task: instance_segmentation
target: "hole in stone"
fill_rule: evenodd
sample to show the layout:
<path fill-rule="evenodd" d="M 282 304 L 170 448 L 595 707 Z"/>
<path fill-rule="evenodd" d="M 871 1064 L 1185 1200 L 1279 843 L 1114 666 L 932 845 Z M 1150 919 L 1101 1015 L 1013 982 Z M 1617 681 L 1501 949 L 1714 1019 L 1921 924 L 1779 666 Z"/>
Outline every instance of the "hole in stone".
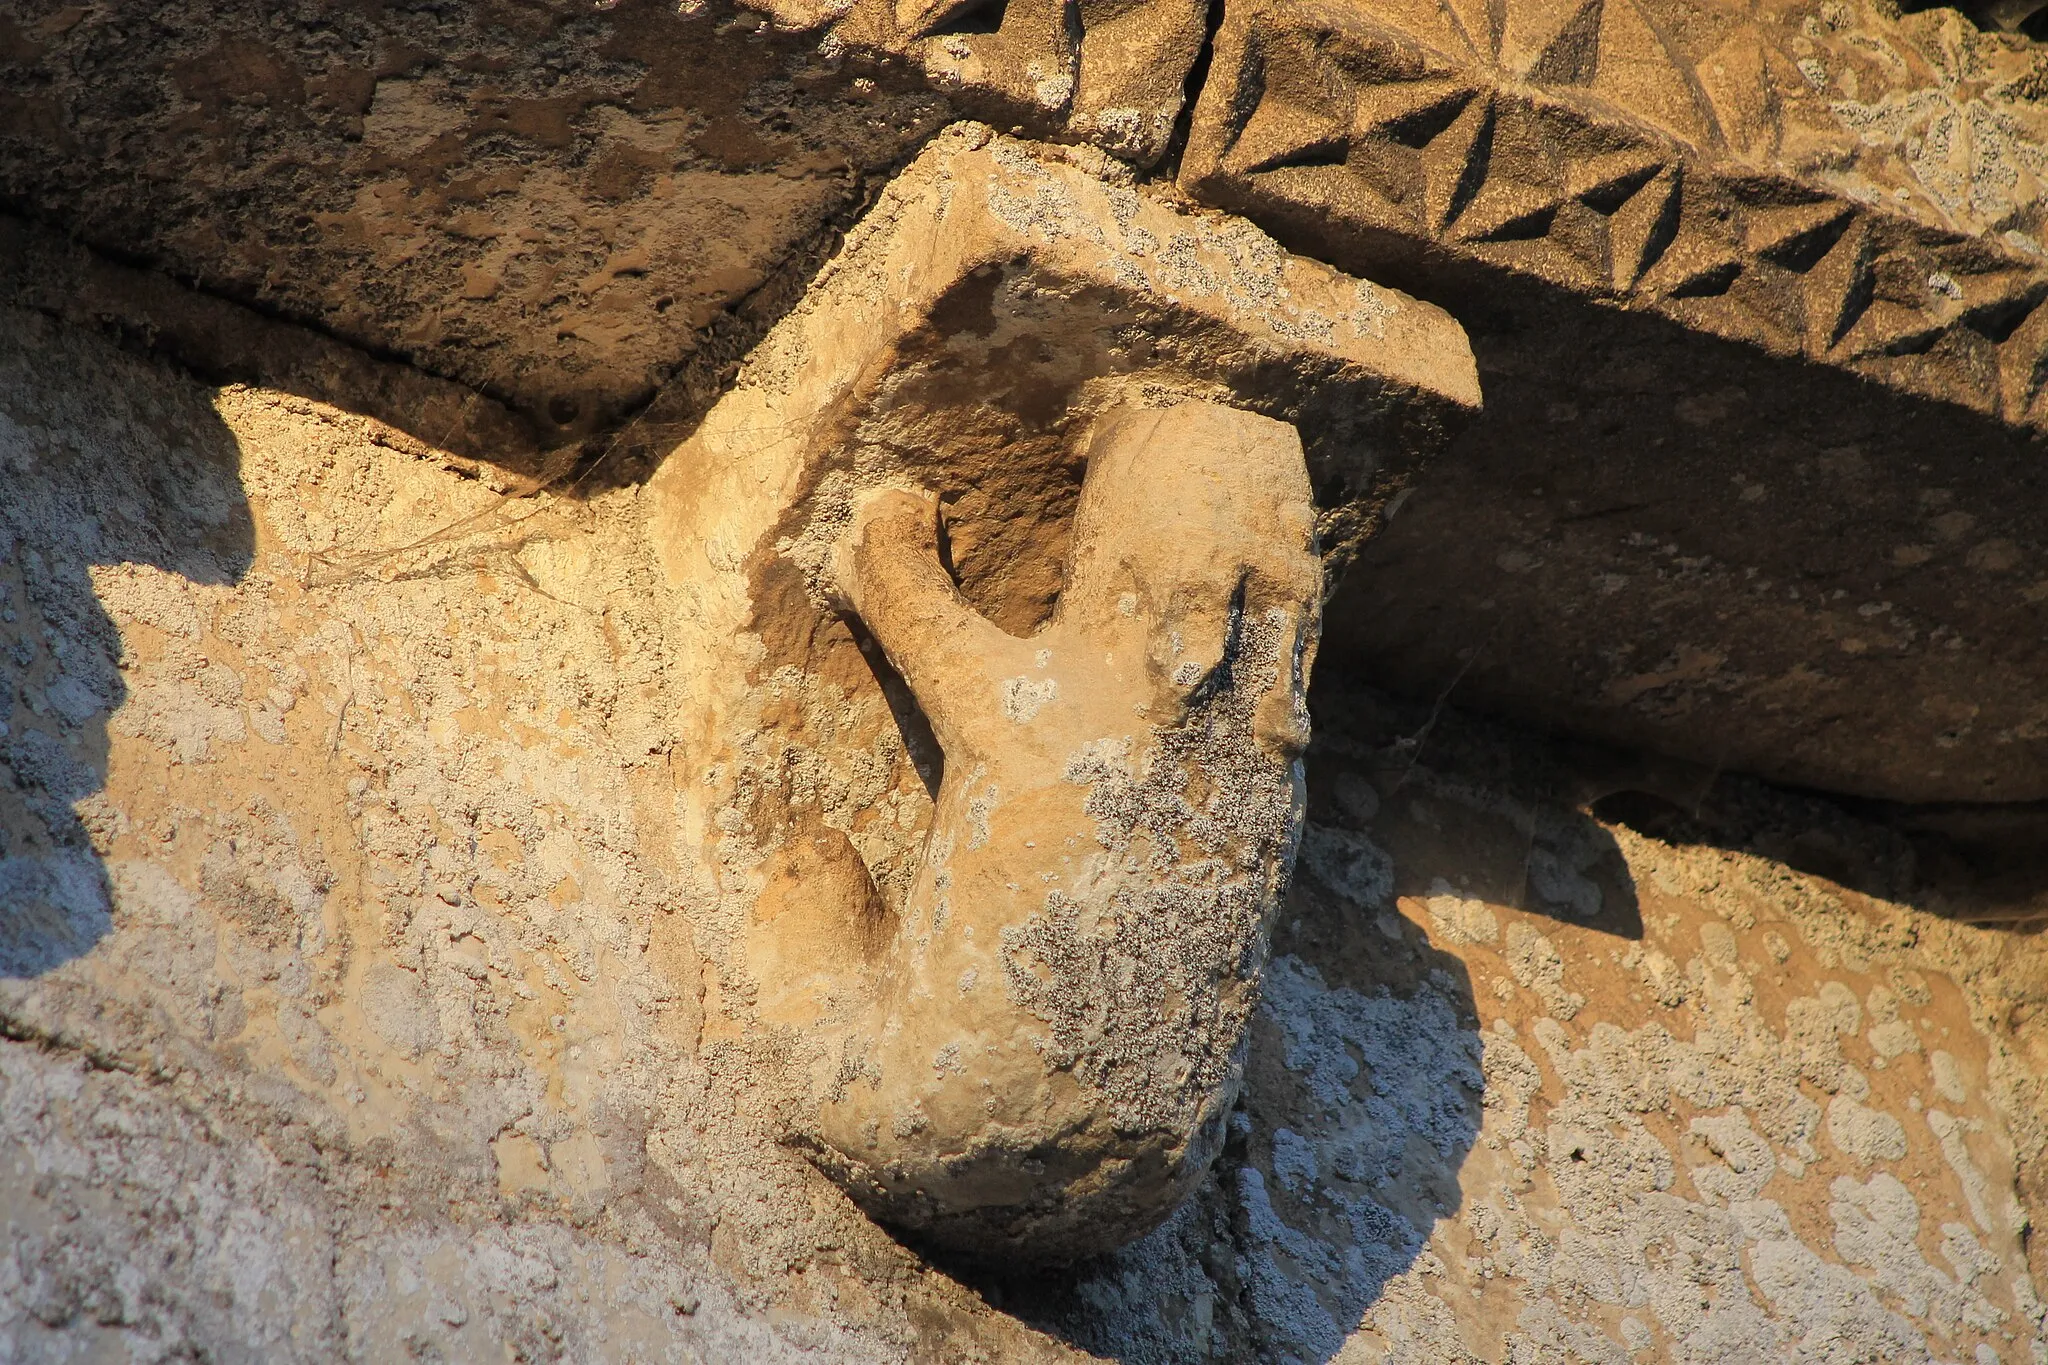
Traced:
<path fill-rule="evenodd" d="M 1622 790 L 1599 798 L 1590 805 L 1592 814 L 1603 823 L 1622 825 L 1640 834 L 1670 843 L 1696 842 L 1704 832 L 1697 820 L 1676 803 L 1650 793 L 1636 790 Z"/>
<path fill-rule="evenodd" d="M 926 32 L 928 37 L 988 35 L 999 32 L 1006 14 L 1008 0 L 970 0 L 967 4 L 957 7 Z"/>
<path fill-rule="evenodd" d="M 2003 344 L 2042 302 L 2039 295 L 2028 294 L 1974 310 L 1964 319 L 1971 329 L 1995 344 Z"/>

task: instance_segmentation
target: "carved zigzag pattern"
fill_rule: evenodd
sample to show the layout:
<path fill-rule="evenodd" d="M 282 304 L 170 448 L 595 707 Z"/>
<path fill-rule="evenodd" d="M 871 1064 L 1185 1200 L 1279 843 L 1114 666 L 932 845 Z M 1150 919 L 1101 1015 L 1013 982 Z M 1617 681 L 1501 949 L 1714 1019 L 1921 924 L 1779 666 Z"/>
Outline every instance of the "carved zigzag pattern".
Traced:
<path fill-rule="evenodd" d="M 1598 97 L 1604 75 L 1624 65 L 1647 100 L 1688 104 L 1706 134 L 1715 104 L 1686 75 L 1632 0 L 1520 0 L 1504 8 L 1477 0 L 1375 0 L 1371 17 L 1347 3 L 1270 5 L 1240 1 L 1228 13 L 1181 175 L 1196 195 L 1243 212 L 1321 215 L 1338 237 L 1361 242 L 1413 239 L 1782 354 L 1843 366 L 1905 389 L 2048 429 L 2048 271 L 1996 243 L 1930 228 L 1806 182 L 1718 157 Z M 1371 272 L 1370 246 L 1346 266 Z"/>

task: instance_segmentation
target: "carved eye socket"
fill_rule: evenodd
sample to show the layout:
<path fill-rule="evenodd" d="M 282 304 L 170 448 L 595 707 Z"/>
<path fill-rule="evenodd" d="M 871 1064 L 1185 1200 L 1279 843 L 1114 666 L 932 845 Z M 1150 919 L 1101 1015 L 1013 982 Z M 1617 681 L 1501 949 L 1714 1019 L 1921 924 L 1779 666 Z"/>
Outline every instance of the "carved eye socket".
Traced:
<path fill-rule="evenodd" d="M 921 37 L 934 37 L 990 35 L 1000 31 L 1006 15 L 1009 0 L 966 0 L 966 2 L 949 6 L 936 21 L 923 28 Z"/>
<path fill-rule="evenodd" d="M 1040 471 L 1027 488 L 1020 472 L 940 498 L 939 559 L 967 601 L 995 625 L 1012 635 L 1028 638 L 1050 620 L 1065 582 L 1074 508 L 1079 489 L 1078 475 L 1069 481 L 1063 471 Z"/>

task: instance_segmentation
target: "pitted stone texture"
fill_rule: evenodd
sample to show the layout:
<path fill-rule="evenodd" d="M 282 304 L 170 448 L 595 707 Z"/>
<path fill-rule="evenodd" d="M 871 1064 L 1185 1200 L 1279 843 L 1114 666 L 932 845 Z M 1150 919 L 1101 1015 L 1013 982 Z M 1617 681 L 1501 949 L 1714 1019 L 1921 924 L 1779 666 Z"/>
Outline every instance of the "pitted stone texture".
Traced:
<path fill-rule="evenodd" d="M 1912 394 L 1960 405 L 2028 430 L 2048 429 L 2048 269 L 2043 262 L 2042 184 L 2048 183 L 2048 118 L 2039 109 L 2041 48 L 2019 35 L 1984 35 L 1950 9 L 1899 17 L 1875 3 L 1795 3 L 1737 11 L 1622 0 L 1575 5 L 1523 0 L 1491 8 L 1450 0 L 1377 5 L 1230 0 L 1179 179 L 1199 199 L 1252 216 L 1301 251 L 1414 288 L 1431 273 L 1476 265 L 1526 276 L 1586 298 L 1652 312 L 1694 330 L 1850 371 Z"/>
<path fill-rule="evenodd" d="M 613 426 L 671 380 L 716 391 L 717 375 L 789 300 L 827 246 L 836 221 L 866 201 L 868 177 L 885 174 L 954 114 L 913 72 L 851 69 L 819 53 L 815 36 L 782 34 L 726 5 L 530 0 L 453 8 L 351 5 L 287 13 L 265 4 L 162 1 L 101 10 L 13 0 L 0 5 L 0 202 L 111 254 L 477 389 L 529 419 L 543 445 Z M 446 416 L 427 403 L 404 419 L 411 434 L 437 444 L 449 439 Z M 149 339 L 149 318 L 101 301 L 128 336 Z"/>
<path fill-rule="evenodd" d="M 705 999 L 695 939 L 713 937 L 691 850 L 675 844 L 664 598 L 630 492 L 593 502 L 513 501 L 457 462 L 419 454 L 366 420 L 271 391 L 205 388 L 32 315 L 0 316 L 0 1018 L 0 1359 L 529 1360 L 1058 1359 L 1063 1353 L 923 1272 L 802 1159 L 779 1145 L 772 1074 L 732 1042 L 717 995 Z"/>
<path fill-rule="evenodd" d="M 1155 1226 L 1206 1172 L 1221 1140 L 1271 918 L 1293 858 L 1301 810 L 1299 755 L 1307 737 L 1306 688 L 1321 596 L 1312 502 L 1297 435 L 1287 425 L 1208 403 L 1110 412 L 1090 434 L 1070 565 L 1053 619 L 1027 639 L 1003 633 L 961 600 L 937 553 L 935 504 L 910 493 L 881 491 L 861 506 L 842 552 L 841 584 L 929 720 L 945 763 L 924 855 L 882 967 L 879 998 L 858 1022 L 821 1127 L 831 1165 L 876 1215 L 977 1256 L 1069 1259 L 1114 1248 Z"/>
<path fill-rule="evenodd" d="M 274 1090 L 260 1098 L 203 1093 L 194 1074 L 168 1086 L 8 1039 L 0 1053 L 0 1358 L 23 1362 L 255 1359 L 279 1362 L 428 1359 L 448 1361 L 682 1359 L 784 1362 L 817 1357 L 876 1363 L 903 1358 L 886 1343 L 819 1323 L 772 1323 L 748 1311 L 722 1277 L 670 1256 L 648 1254 L 556 1222 L 453 1221 L 426 1202 L 392 1216 L 391 1193 L 373 1166 L 323 1148 L 321 1129 Z"/>
<path fill-rule="evenodd" d="M 1901 849 L 1817 801 L 1760 795 L 1757 839 L 1726 850 L 1585 820 L 1543 780 L 1550 751 L 1513 735 L 1475 743 L 1461 720 L 1338 691 L 1317 699 L 1307 836 L 1248 1048 L 1244 1102 L 1216 1171 L 1166 1227 L 1060 1283 L 997 1273 L 978 1297 L 901 1251 L 784 1144 L 783 1049 L 748 990 L 722 875 L 679 830 L 706 777 L 662 745 L 705 684 L 666 632 L 684 610 L 637 541 L 638 498 L 503 501 L 473 477 L 388 444 L 370 423 L 278 393 L 200 388 L 31 317 L 0 329 L 1 521 L 29 525 L 0 559 L 0 879 L 43 897 L 39 927 L 4 951 L 0 1048 L 0 1352 L 28 1359 L 307 1358 L 1055 1361 L 1088 1352 L 1136 1364 L 1273 1359 L 1701 1359 L 1729 1340 L 1768 1359 L 1842 1357 L 1857 1340 L 1909 1359 L 2030 1361 L 2008 1199 L 2040 1221 L 2048 976 L 2039 937 L 1972 930 L 1922 910 Z M 1816 1163 L 1773 1134 L 1780 1109 L 1810 1133 Z M 1838 881 L 1793 869 L 1832 849 Z"/>
<path fill-rule="evenodd" d="M 1184 105 L 1185 84 L 1206 36 L 1206 6 L 1196 0 L 828 0 L 768 0 L 759 7 L 790 28 L 828 30 L 825 42 L 833 47 L 906 59 L 967 113 L 1038 135 L 1090 143 L 1139 166 L 1150 167 L 1165 153 Z"/>
<path fill-rule="evenodd" d="M 1196 1360 L 1396 1361 L 2034 1361 L 2046 1349 L 2040 1255 L 2026 1236 L 2041 1195 L 2041 1046 L 2006 1021 L 2038 1009 L 2048 985 L 2036 944 L 1934 917 L 1891 837 L 1814 801 L 1742 788 L 1756 844 L 1801 841 L 1841 848 L 1859 890 L 1787 868 L 1740 841 L 1723 848 L 1657 838 L 1573 808 L 1568 793 L 1584 776 L 1547 746 L 1359 693 L 1320 695 L 1308 828 L 1250 1047 L 1244 1102 L 1216 1178 L 1168 1225 L 1035 1305 L 1076 1340 L 1135 1365 Z"/>
<path fill-rule="evenodd" d="M 1033 636 L 1105 541 L 1069 553 L 1093 427 L 1113 408 L 1179 409 L 1161 431 L 1219 422 L 1216 449 L 1152 452 L 1156 504 L 1206 516 L 1223 546 L 1199 589 L 1187 577 L 1206 550 L 1143 540 L 1144 493 L 1115 493 L 1132 553 L 1189 583 L 1185 603 L 1132 599 L 1138 635 L 1184 626 L 1192 683 L 1241 569 L 1264 564 L 1248 527 L 1273 533 L 1272 554 L 1302 554 L 1294 504 L 1314 495 L 1322 553 L 1343 558 L 1409 462 L 1435 447 L 1478 400 L 1461 332 L 1443 313 L 1291 256 L 1242 221 L 1185 212 L 1128 184 L 1101 154 L 1035 147 L 969 127 L 949 131 L 892 185 L 797 309 L 765 340 L 732 390 L 650 484 L 651 529 L 671 585 L 690 606 L 674 623 L 676 655 L 701 661 L 703 700 L 680 717 L 679 754 L 699 779 L 685 823 L 718 868 L 726 930 L 714 951 L 728 997 L 749 1001 L 765 1037 L 784 1031 L 790 1068 L 827 1093 L 860 1065 L 844 1046 L 898 964 L 932 1018 L 907 1023 L 904 1047 L 932 1046 L 918 1066 L 978 1087 L 985 1032 L 1012 1050 L 1034 1035 L 1069 1057 L 1079 1089 L 1047 1110 L 1041 1081 L 1023 1075 L 999 1162 L 1040 1141 L 1062 1148 L 1086 1102 L 1102 1105 L 1094 1122 L 1173 1133 L 1167 1148 L 1187 1144 L 1213 1111 L 1242 1009 L 1218 963 L 1252 976 L 1265 891 L 1233 910 L 1185 984 L 1202 995 L 1139 1004 L 1210 1021 L 1167 1114 L 1118 1114 L 1074 1038 L 1052 1038 L 993 959 L 976 969 L 979 997 L 962 996 L 963 960 L 942 985 L 920 981 L 895 945 L 932 931 L 931 851 L 976 828 L 977 763 L 955 754 L 960 708 L 919 712 L 928 673 L 900 679 L 837 614 L 833 554 L 865 490 L 892 485 L 937 495 L 952 579 L 981 623 L 974 640 Z M 1031 645 L 996 650 L 1017 659 L 974 744 L 1019 723 L 1016 781 L 1049 799 L 1040 870 L 1012 874 L 1040 893 L 1071 840 L 1093 841 L 1099 817 L 1080 810 L 1088 786 L 1127 761 L 1141 786 L 1151 727 L 1232 725 L 1226 687 L 1218 715 L 1160 710 L 1124 657 L 1130 704 L 1155 705 L 1144 727 L 1094 718 L 1089 735 L 1068 729 L 1068 705 L 1107 706 L 1062 660 L 1056 686 Z M 1299 687 L 1305 600 L 1291 568 L 1242 623 L 1255 696 Z M 1043 1183 L 1001 1195 L 1044 1223 L 1020 1218 L 1007 1246 L 1055 1256 L 1083 1246 L 1050 1198 L 1102 1162 L 1098 1151 L 1047 1154 Z M 1240 852 L 1269 864 L 1218 875 L 1256 889 L 1282 875 L 1286 834 L 1255 813 Z M 962 1024 L 967 1055 L 946 1062 L 943 1016 L 985 1000 L 1010 1022 Z M 1077 743 L 1126 737 L 1133 752 L 1099 755 L 1100 778 L 1064 779 Z M 840 1126 L 828 1145 L 879 1167 L 856 1188 L 879 1191 L 890 1155 Z M 893 1215 L 929 1228 L 982 1202 L 973 1176 L 953 1207 L 931 1188 L 929 1209 Z M 913 1127 L 906 1064 L 887 1062 L 887 1125 Z M 924 1162 L 978 1138 L 957 1113 L 934 1118 Z M 1271 483 L 1274 424 L 1297 427 L 1287 446 L 1307 468 Z M 905 670 L 933 646 L 875 626 L 884 651 Z M 1250 756 L 1265 720 L 1186 763 Z M 1052 939 L 1095 932 L 1049 911 L 1036 954 L 1059 956 Z M 1185 1156 L 1158 1150 L 1166 1191 L 1185 1183 Z M 955 809 L 935 817 L 929 792 L 942 765 Z M 1099 1238 L 1142 1224 L 1156 1209 L 1102 1221 Z M 863 590 L 863 611 L 891 621 L 888 595 Z M 1047 753 L 1030 760 L 1034 717 L 1050 724 Z M 1220 487 L 1242 487 L 1242 509 L 1204 502 Z M 1029 930 L 1020 918 L 992 908 L 991 932 Z M 1232 475 L 1226 460 L 1244 440 L 1247 472 Z M 791 1113 L 792 1127 L 815 1136 L 813 1116 Z M 1211 402 L 1259 415 L 1224 419 Z"/>

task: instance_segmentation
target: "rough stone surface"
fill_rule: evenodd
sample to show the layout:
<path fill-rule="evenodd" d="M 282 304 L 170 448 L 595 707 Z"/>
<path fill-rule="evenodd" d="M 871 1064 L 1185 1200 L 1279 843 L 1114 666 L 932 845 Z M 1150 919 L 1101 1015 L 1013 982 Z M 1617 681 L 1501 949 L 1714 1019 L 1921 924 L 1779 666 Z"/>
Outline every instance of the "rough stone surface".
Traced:
<path fill-rule="evenodd" d="M 2037 949 L 1928 915 L 1899 843 L 1822 805 L 1747 785 L 1724 795 L 1746 818 L 1746 838 L 1709 844 L 1677 818 L 1671 841 L 1574 807 L 1574 795 L 1608 780 L 1557 751 L 1446 716 L 1334 690 L 1317 698 L 1308 835 L 1254 1033 L 1244 1101 L 1216 1180 L 1161 1231 L 1071 1281 L 1041 1286 L 1025 1311 L 1122 1362 L 1230 1359 L 1373 1361 L 2037 1360 L 2048 1348 L 2028 1236 L 2041 1170 L 2040 1047 L 2009 1021 L 2030 1016 L 2045 982 Z M 1760 851 L 1798 838 L 1846 850 L 1861 890 L 1800 873 Z"/>
<path fill-rule="evenodd" d="M 843 548 L 840 578 L 859 616 L 917 699 L 945 761 L 921 863 L 878 967 L 878 996 L 855 1023 L 819 1128 L 843 1183 L 879 1216 L 976 1257 L 1065 1259 L 1114 1249 L 1156 1226 L 1207 1173 L 1223 1137 L 1268 934 L 1300 835 L 1307 687 L 1322 597 L 1313 505 L 1298 435 L 1286 424 L 1206 402 L 1112 411 L 1090 433 L 1070 560 L 1053 617 L 1028 639 L 1002 632 L 961 599 L 939 556 L 937 504 L 927 496 L 887 490 L 862 503 Z"/>
<path fill-rule="evenodd" d="M 526 415 L 543 441 L 563 442 L 615 425 L 676 377 L 694 388 L 693 355 L 715 368 L 733 359 L 721 337 L 750 340 L 814 267 L 836 221 L 861 206 L 870 176 L 885 174 L 952 115 L 945 101 L 907 73 L 848 68 L 801 37 L 725 7 L 630 1 L 614 6 L 520 0 L 474 7 L 149 4 L 95 9 L 13 0 L 0 9 L 0 202 L 114 254 L 477 388 Z M 429 442 L 447 439 L 430 411 L 405 424 Z"/>
<path fill-rule="evenodd" d="M 677 733 L 678 764 L 701 777 L 687 820 L 720 878 L 732 938 L 712 946 L 818 1090 L 834 1095 L 823 1119 L 791 1118 L 869 1205 L 932 1236 L 998 1253 L 1068 1254 L 1153 1222 L 1201 1165 L 1227 1092 L 1272 895 L 1291 856 L 1286 698 L 1303 686 L 1320 585 L 1304 536 L 1319 522 L 1322 553 L 1341 561 L 1401 474 L 1477 404 L 1464 338 L 1443 313 L 1281 252 L 1247 224 L 1192 212 L 1121 182 L 1100 152 L 1048 150 L 967 126 L 948 131 L 894 182 L 833 263 L 650 485 L 651 533 L 682 609 L 672 650 L 699 680 Z M 938 501 L 952 583 L 935 554 L 915 572 L 880 555 L 868 563 L 894 590 L 834 577 L 829 562 L 866 491 L 917 488 Z M 1161 422 L 1159 446 L 1093 496 L 1094 540 L 1072 542 L 1091 446 L 1117 471 L 1139 453 L 1121 436 Z M 1068 579 L 1123 555 L 1122 584 L 1055 613 Z M 1076 1012 L 1112 982 L 1125 997 L 1114 1017 L 1090 1022 Z M 1161 805 L 1135 834 L 1109 788 Z M 849 586 L 869 627 L 856 635 L 832 601 Z M 998 689 L 962 702 L 963 679 Z"/>
<path fill-rule="evenodd" d="M 10 313 L 1 341 L 0 664 L 7 683 L 0 753 L 0 1018 L 3 1022 L 0 1355 L 29 1359 L 136 1357 L 555 1359 L 1048 1358 L 1054 1351 L 919 1268 L 776 1138 L 755 1055 L 720 1032 L 691 941 L 698 901 L 674 838 L 660 583 L 629 495 L 604 504 L 522 503 L 356 418 L 272 391 L 203 389 L 34 318 Z"/>
<path fill-rule="evenodd" d="M 2030 1225 L 2043 1196 L 2046 957 L 2032 933 L 2048 907 L 2047 798 L 2038 440 L 2044 407 L 2041 62 L 2031 39 L 1871 5 L 1263 4 L 1194 4 L 699 6 L 124 10 L 0 3 L 0 197 L 45 224 L 0 226 L 0 1358 L 1170 1360 L 2048 1360 Z M 1229 657 L 1229 687 L 1151 678 L 1129 749 L 1071 762 L 1128 694 L 1063 667 L 1077 649 L 1156 663 Z M 1325 560 L 1364 567 L 1339 600 L 1299 805 L 1311 507 Z M 1286 475 L 1224 493 L 1137 472 L 1172 432 L 1198 469 L 1233 433 L 1285 458 Z M 1695 762 L 1626 759 L 1466 721 L 1461 703 Z M 1074 147 L 1039 148 L 963 125 L 871 196 L 949 118 L 973 111 Z M 1834 805 L 1726 776 L 1728 770 L 1942 806 Z M 634 486 L 765 332 L 769 339 L 651 486 Z M 1430 483 L 1411 467 L 1470 414 L 1483 379 L 1490 404 Z M 1019 1262 L 1114 1245 L 1192 1192 L 1138 1242 L 1054 1272 Z M 1109 554 L 1134 575 L 1128 618 L 1090 576 Z M 1392 703 L 1353 684 L 1361 665 L 1425 702 Z M 1181 537 L 1147 520 L 1177 508 L 1216 525 Z M 2021 27 L 2026 0 L 1976 12 Z"/>
<path fill-rule="evenodd" d="M 884 179 L 959 114 L 1112 152 L 1195 201 L 1240 213 L 1289 249 L 1445 307 L 1471 336 L 1489 406 L 1328 615 L 1330 654 L 1413 697 L 1444 694 L 1513 720 L 1843 792 L 1910 802 L 2048 800 L 2048 717 L 2042 699 L 2048 504 L 2039 483 L 2048 283 L 2042 264 L 2043 46 L 2015 27 L 2025 1 L 1900 13 L 1880 0 L 1789 0 L 1760 7 L 1663 3 L 1229 3 L 1206 17 L 1189 3 L 772 4 L 762 13 L 627 0 L 609 9 L 527 2 L 445 12 L 390 6 L 311 12 L 160 3 L 99 9 L 17 0 L 0 5 L 0 199 L 66 235 L 197 286 L 190 291 L 8 231 L 0 299 L 106 328 L 221 379 L 285 389 L 389 421 L 431 445 L 581 489 L 642 478 L 694 426 L 755 341 L 787 311 Z M 328 332 L 318 345 L 239 315 L 230 298 Z"/>
<path fill-rule="evenodd" d="M 1176 1217 L 1128 1251 L 1056 1278 L 942 1274 L 891 1243 L 777 1137 L 786 1110 L 775 1041 L 710 946 L 734 933 L 679 817 L 696 782 L 667 751 L 689 659 L 666 651 L 668 600 L 637 493 L 516 499 L 352 416 L 276 391 L 204 388 L 36 318 L 8 315 L 0 332 L 0 526 L 4 945 L 0 945 L 0 1351 L 21 1358 L 505 1359 L 1352 1360 L 2038 1359 L 2044 1347 L 2020 1223 L 2040 1209 L 2048 965 L 2036 939 L 1941 916 L 1902 840 L 1817 801 L 1724 782 L 1717 833 L 1641 802 L 1579 804 L 1616 780 L 1542 744 L 1337 688 L 1315 697 L 1307 831 L 1219 1164 Z"/>

